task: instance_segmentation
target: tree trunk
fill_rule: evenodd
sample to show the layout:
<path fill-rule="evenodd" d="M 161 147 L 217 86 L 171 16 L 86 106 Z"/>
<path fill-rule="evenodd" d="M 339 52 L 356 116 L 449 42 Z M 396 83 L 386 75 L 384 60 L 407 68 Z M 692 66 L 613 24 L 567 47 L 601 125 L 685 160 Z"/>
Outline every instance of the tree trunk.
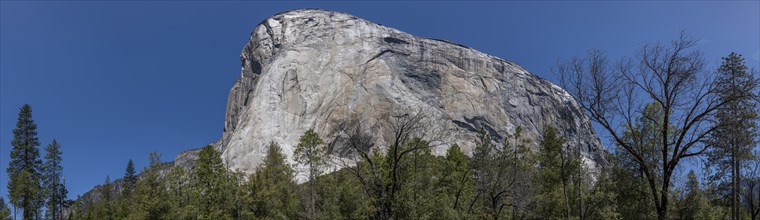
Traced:
<path fill-rule="evenodd" d="M 736 150 L 732 143 L 731 145 L 731 171 L 732 169 L 731 178 L 732 201 L 731 204 L 732 208 L 731 217 L 732 220 L 736 220 L 738 218 L 737 211 L 737 183 L 736 179 L 737 177 L 736 172 L 737 174 L 736 163 Z"/>

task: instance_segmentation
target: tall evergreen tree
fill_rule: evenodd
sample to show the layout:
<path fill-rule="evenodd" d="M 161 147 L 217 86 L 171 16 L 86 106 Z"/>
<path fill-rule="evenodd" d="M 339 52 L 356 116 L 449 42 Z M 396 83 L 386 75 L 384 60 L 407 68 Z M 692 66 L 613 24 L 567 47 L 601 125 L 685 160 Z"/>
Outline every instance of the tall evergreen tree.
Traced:
<path fill-rule="evenodd" d="M 125 169 L 125 173 L 122 179 L 122 184 L 119 192 L 119 198 L 115 202 L 117 203 L 116 214 L 116 218 L 126 218 L 129 214 L 130 210 L 129 209 L 133 201 L 133 197 L 134 193 L 138 180 L 135 169 L 132 159 L 130 159 L 127 164 Z"/>
<path fill-rule="evenodd" d="M 543 137 L 540 143 L 540 150 L 538 155 L 539 169 L 537 177 L 537 181 L 540 186 L 538 198 L 539 212 L 545 218 L 557 219 L 562 218 L 566 219 L 571 218 L 574 212 L 571 207 L 577 207 L 571 201 L 574 194 L 572 191 L 577 189 L 571 188 L 571 178 L 574 177 L 578 166 L 578 161 L 571 157 L 564 151 L 566 140 L 559 135 L 554 127 L 549 126 L 545 126 Z"/>
<path fill-rule="evenodd" d="M 708 214 L 709 208 L 706 199 L 702 190 L 697 176 L 693 170 L 689 170 L 691 171 L 687 175 L 687 180 L 685 184 L 685 194 L 679 203 L 677 212 L 681 219 L 710 219 Z"/>
<path fill-rule="evenodd" d="M 165 176 L 164 182 L 168 191 L 168 196 L 167 200 L 170 201 L 172 211 L 169 215 L 169 219 L 191 219 L 197 215 L 195 207 L 192 203 L 195 198 L 193 197 L 190 189 L 191 187 L 191 177 L 185 169 L 179 166 L 174 166 L 170 172 Z"/>
<path fill-rule="evenodd" d="M 193 176 L 195 180 L 194 187 L 194 192 L 197 196 L 196 201 L 196 205 L 199 211 L 197 216 L 202 219 L 228 219 L 232 218 L 230 210 L 231 205 L 230 201 L 232 196 L 230 192 L 232 186 L 230 184 L 226 169 L 222 161 L 220 153 L 214 149 L 211 145 L 208 145 L 200 151 L 199 156 L 193 171 Z"/>
<path fill-rule="evenodd" d="M 718 108 L 716 116 L 717 124 L 715 130 L 710 136 L 707 142 L 711 147 L 708 153 L 708 171 L 712 172 L 711 179 L 730 184 L 730 202 L 732 209 L 732 219 L 739 219 L 740 209 L 738 192 L 740 193 L 742 168 L 753 157 L 752 150 L 757 142 L 756 137 L 757 133 L 758 109 L 756 97 L 753 93 L 758 89 L 758 82 L 748 70 L 741 55 L 732 52 L 728 56 L 723 58 L 723 63 L 717 70 L 718 76 L 716 84 L 718 92 L 719 101 L 728 103 Z"/>
<path fill-rule="evenodd" d="M 249 177 L 249 181 L 243 186 L 245 194 L 244 199 L 247 209 L 242 211 L 244 217 L 250 219 L 293 219 L 297 218 L 296 211 L 298 203 L 295 193 L 296 184 L 293 180 L 294 172 L 292 168 L 286 161 L 286 159 L 277 143 L 271 142 L 268 146 L 266 155 L 263 162 L 258 168 L 256 172 Z"/>
<path fill-rule="evenodd" d="M 137 178 L 133 161 L 134 160 L 130 159 L 127 164 L 124 177 L 123 176 L 124 186 L 123 193 L 127 194 L 131 193 L 135 186 L 137 181 Z"/>
<path fill-rule="evenodd" d="M 307 212 L 306 219 L 317 219 L 317 190 L 316 177 L 320 174 L 321 168 L 325 163 L 327 155 L 327 151 L 323 141 L 313 129 L 309 129 L 299 138 L 299 142 L 294 152 L 295 160 L 304 165 L 307 166 L 309 174 L 308 177 L 307 189 L 308 193 L 308 201 L 306 205 Z"/>
<path fill-rule="evenodd" d="M 100 219 L 115 219 L 116 210 L 115 210 L 113 197 L 114 193 L 114 187 L 111 181 L 110 176 L 107 176 L 103 184 L 99 187 L 100 199 L 95 206 L 93 211 L 95 216 Z"/>
<path fill-rule="evenodd" d="M 66 197 L 67 191 L 62 181 L 63 181 L 62 153 L 60 144 L 54 139 L 45 149 L 46 153 L 45 157 L 45 161 L 43 165 L 43 173 L 44 187 L 46 190 L 46 205 L 48 218 L 55 220 L 62 219 L 63 202 Z"/>
<path fill-rule="evenodd" d="M 23 219 L 34 219 L 38 214 L 43 202 L 43 190 L 41 186 L 41 167 L 42 161 L 40 160 L 39 149 L 36 147 L 40 145 L 37 136 L 37 126 L 32 118 L 32 108 L 26 103 L 20 110 L 16 127 L 13 131 L 13 137 L 11 144 L 13 147 L 10 154 L 11 158 L 7 171 L 9 178 L 9 182 L 7 186 L 11 204 L 22 209 L 23 209 Z"/>
<path fill-rule="evenodd" d="M 160 155 L 156 152 L 151 152 L 149 156 L 150 164 L 143 172 L 143 177 L 137 181 L 137 182 L 134 192 L 133 202 L 128 205 L 130 205 L 128 219 L 166 219 L 170 211 L 171 205 L 166 200 L 168 192 L 160 178 L 159 180 L 160 175 L 159 171 L 166 166 L 160 162 Z"/>

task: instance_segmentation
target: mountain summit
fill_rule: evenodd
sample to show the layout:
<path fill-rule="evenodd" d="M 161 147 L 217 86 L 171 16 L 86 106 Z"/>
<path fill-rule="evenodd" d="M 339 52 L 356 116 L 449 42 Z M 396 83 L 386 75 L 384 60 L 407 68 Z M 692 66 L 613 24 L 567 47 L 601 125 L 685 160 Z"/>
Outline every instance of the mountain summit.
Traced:
<path fill-rule="evenodd" d="M 347 149 L 338 139 L 343 135 L 339 128 L 351 117 L 362 121 L 369 134 L 374 135 L 375 147 L 385 147 L 382 136 L 385 131 L 381 123 L 401 112 L 425 114 L 430 143 L 434 154 L 442 155 L 451 144 L 458 144 L 469 155 L 474 147 L 479 129 L 484 129 L 498 145 L 509 140 L 519 127 L 523 130 L 522 135 L 535 148 L 545 125 L 555 126 L 567 140 L 568 147 L 580 146 L 585 163 L 592 169 L 607 165 L 602 146 L 589 121 L 572 98 L 561 88 L 530 73 L 514 63 L 448 41 L 418 37 L 344 13 L 312 9 L 285 12 L 272 16 L 256 26 L 241 53 L 242 70 L 229 95 L 222 137 L 215 145 L 230 169 L 253 172 L 265 155 L 267 145 L 271 140 L 279 143 L 290 160 L 300 135 L 312 128 L 330 145 L 332 155 L 339 155 Z"/>

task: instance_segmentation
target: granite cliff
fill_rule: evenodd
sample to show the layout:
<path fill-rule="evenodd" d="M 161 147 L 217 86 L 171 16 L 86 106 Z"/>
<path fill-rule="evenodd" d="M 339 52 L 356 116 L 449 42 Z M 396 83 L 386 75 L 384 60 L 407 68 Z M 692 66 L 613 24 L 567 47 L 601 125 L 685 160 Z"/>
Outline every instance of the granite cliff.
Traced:
<path fill-rule="evenodd" d="M 430 117 L 429 127 L 436 129 L 436 135 L 431 142 L 434 153 L 443 154 L 450 144 L 459 144 L 468 154 L 472 150 L 478 129 L 484 128 L 499 145 L 519 128 L 534 147 L 545 124 L 555 126 L 568 140 L 568 146 L 580 146 L 585 163 L 592 169 L 607 165 L 604 155 L 605 151 L 589 121 L 572 98 L 561 88 L 530 73 L 516 64 L 449 41 L 418 37 L 344 13 L 312 9 L 287 11 L 273 16 L 256 26 L 240 55 L 242 66 L 240 76 L 229 93 L 222 137 L 215 145 L 230 169 L 251 172 L 260 164 L 270 141 L 278 142 L 291 160 L 299 136 L 309 129 L 313 129 L 329 142 L 342 135 L 335 129 L 350 116 L 358 117 L 367 124 L 370 133 L 381 133 L 379 123 L 395 111 L 413 109 L 424 113 Z M 338 154 L 343 146 L 335 145 L 331 152 Z M 381 141 L 375 146 L 383 147 Z"/>

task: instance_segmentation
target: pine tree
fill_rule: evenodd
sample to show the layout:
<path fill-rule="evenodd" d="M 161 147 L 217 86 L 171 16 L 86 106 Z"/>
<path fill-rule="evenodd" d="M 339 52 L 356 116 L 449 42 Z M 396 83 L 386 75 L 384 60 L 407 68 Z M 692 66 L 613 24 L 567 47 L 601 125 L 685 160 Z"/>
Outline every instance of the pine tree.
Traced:
<path fill-rule="evenodd" d="M 244 199 L 247 209 L 243 211 L 243 217 L 250 219 L 293 219 L 297 218 L 296 212 L 298 201 L 294 192 L 296 188 L 296 184 L 293 180 L 294 172 L 291 166 L 287 164 L 286 159 L 277 143 L 272 142 L 268 145 L 266 157 L 255 173 L 250 176 L 248 182 L 243 186 L 245 194 Z"/>
<path fill-rule="evenodd" d="M 439 177 L 434 189 L 435 197 L 433 204 L 433 219 L 469 219 L 467 210 L 471 201 L 475 198 L 475 185 L 472 176 L 472 171 L 468 163 L 469 159 L 462 151 L 459 145 L 455 144 L 448 148 L 445 158 L 439 158 L 435 161 L 437 170 L 436 176 Z"/>
<path fill-rule="evenodd" d="M 678 212 L 680 219 L 709 219 L 707 212 L 709 209 L 706 199 L 703 192 L 700 187 L 698 178 L 693 170 L 689 170 L 691 171 L 687 174 L 687 180 L 685 184 L 685 195 L 679 203 Z"/>
<path fill-rule="evenodd" d="M 722 65 L 717 69 L 718 77 L 716 85 L 720 102 L 728 103 L 717 110 L 717 125 L 707 142 L 711 147 L 708 153 L 708 171 L 712 172 L 711 180 L 728 183 L 731 194 L 732 219 L 739 219 L 740 209 L 739 198 L 738 194 L 741 190 L 741 177 L 743 165 L 753 157 L 752 150 L 757 142 L 756 137 L 757 133 L 758 109 L 754 94 L 747 94 L 758 90 L 758 82 L 748 70 L 741 55 L 731 52 L 728 57 L 724 57 Z"/>
<path fill-rule="evenodd" d="M 124 188 L 122 193 L 126 194 L 123 196 L 125 196 L 133 191 L 137 181 L 137 176 L 136 176 L 134 164 L 132 159 L 130 159 L 127 164 L 125 171 L 125 174 L 123 178 L 124 184 Z"/>
<path fill-rule="evenodd" d="M 544 130 L 543 137 L 540 143 L 540 149 L 538 157 L 539 169 L 537 181 L 540 186 L 538 198 L 539 211 L 542 217 L 555 219 L 560 218 L 570 218 L 572 214 L 571 207 L 575 207 L 571 202 L 572 191 L 570 182 L 577 168 L 577 161 L 570 157 L 563 151 L 566 140 L 558 135 L 556 129 L 550 126 L 546 126 Z"/>
<path fill-rule="evenodd" d="M 11 212 L 6 203 L 5 204 L 5 199 L 2 197 L 0 197 L 0 220 L 10 220 L 11 218 Z"/>
<path fill-rule="evenodd" d="M 13 131 L 13 137 L 11 144 L 13 147 L 10 154 L 11 158 L 7 172 L 9 177 L 8 190 L 10 201 L 14 206 L 23 209 L 23 219 L 32 219 L 36 217 L 43 202 L 43 190 L 41 186 L 41 167 L 42 161 L 40 160 L 39 149 L 36 147 L 40 145 L 37 136 L 36 125 L 33 120 L 31 107 L 26 103 L 20 110 L 16 127 Z"/>
<path fill-rule="evenodd" d="M 63 202 L 66 197 L 67 191 L 62 182 L 63 176 L 62 170 L 63 172 L 60 144 L 54 139 L 45 149 L 46 152 L 45 161 L 43 165 L 43 176 L 44 188 L 46 189 L 47 211 L 48 218 L 56 220 L 63 218 L 61 210 L 63 209 Z"/>
<path fill-rule="evenodd" d="M 116 201 L 117 205 L 116 212 L 116 218 L 126 218 L 129 214 L 131 205 L 133 201 L 133 196 L 136 186 L 138 179 L 135 170 L 134 164 L 131 158 L 127 164 L 124 175 L 122 179 L 122 184 L 121 191 L 117 193 L 119 193 L 119 197 Z"/>
<path fill-rule="evenodd" d="M 151 152 L 149 156 L 150 165 L 143 172 L 142 178 L 138 180 L 134 192 L 133 202 L 130 205 L 128 219 L 167 219 L 171 206 L 165 198 L 167 198 L 167 191 L 163 183 L 159 178 L 159 170 L 165 167 L 165 165 L 161 163 L 159 154 L 155 152 Z"/>
<path fill-rule="evenodd" d="M 113 184 L 110 179 L 110 176 L 107 176 L 103 184 L 99 187 L 100 199 L 97 203 L 94 208 L 94 215 L 101 219 L 115 219 L 114 201 L 113 198 L 114 192 L 114 188 Z"/>
<path fill-rule="evenodd" d="M 229 181 L 227 171 L 222 161 L 220 153 L 214 149 L 210 144 L 201 150 L 197 161 L 193 171 L 193 176 L 195 180 L 194 185 L 194 192 L 196 196 L 196 206 L 199 210 L 198 217 L 202 219 L 232 219 L 230 208 L 232 196 L 230 192 L 232 186 Z"/>
<path fill-rule="evenodd" d="M 308 168 L 309 175 L 308 176 L 308 197 L 307 195 L 308 201 L 306 204 L 307 214 L 306 219 L 317 219 L 317 190 L 316 178 L 321 172 L 321 168 L 324 164 L 327 158 L 327 152 L 323 141 L 313 129 L 309 129 L 299 138 L 299 142 L 294 152 L 295 160 L 304 165 Z"/>
<path fill-rule="evenodd" d="M 185 169 L 179 166 L 174 166 L 170 172 L 166 176 L 164 180 L 165 186 L 168 191 L 168 197 L 166 198 L 172 206 L 168 218 L 171 219 L 191 219 L 197 216 L 196 209 L 192 203 L 195 199 L 191 193 L 191 177 Z"/>

